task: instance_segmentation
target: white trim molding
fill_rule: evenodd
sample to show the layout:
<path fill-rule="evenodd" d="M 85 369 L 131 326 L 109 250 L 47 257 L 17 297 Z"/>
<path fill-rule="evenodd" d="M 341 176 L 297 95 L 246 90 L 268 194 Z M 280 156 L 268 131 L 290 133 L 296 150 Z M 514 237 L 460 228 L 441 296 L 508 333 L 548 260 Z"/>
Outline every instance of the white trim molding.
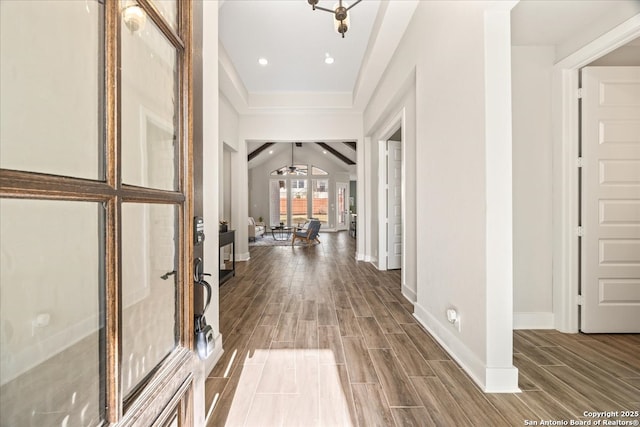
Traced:
<path fill-rule="evenodd" d="M 554 329 L 555 321 L 553 312 L 516 312 L 514 315 L 514 323 L 513 328 L 514 330 L 521 329 Z"/>
<path fill-rule="evenodd" d="M 410 302 L 413 304 L 417 304 L 417 296 L 416 291 L 410 288 L 403 283 L 401 287 L 401 291 L 403 296 Z"/>
<path fill-rule="evenodd" d="M 438 320 L 418 304 L 415 304 L 415 311 L 414 316 L 419 322 L 443 348 L 460 366 L 483 391 L 487 393 L 519 393 L 521 390 L 517 387 L 518 379 L 518 369 L 514 367 L 491 367 L 484 364 L 466 345 L 453 331 L 452 327 L 447 327 L 437 321 Z"/>
<path fill-rule="evenodd" d="M 575 170 L 578 151 L 579 122 L 577 90 L 579 79 L 579 69 L 602 56 L 640 36 L 640 13 L 616 27 L 563 60 L 554 66 L 552 83 L 553 101 L 552 107 L 554 140 L 553 156 L 554 160 L 553 180 L 554 184 L 553 207 L 554 240 L 553 245 L 553 277 L 554 325 L 557 330 L 567 333 L 577 333 L 579 329 L 578 294 L 578 262 L 579 250 L 578 239 L 575 232 L 578 222 L 578 175 Z"/>

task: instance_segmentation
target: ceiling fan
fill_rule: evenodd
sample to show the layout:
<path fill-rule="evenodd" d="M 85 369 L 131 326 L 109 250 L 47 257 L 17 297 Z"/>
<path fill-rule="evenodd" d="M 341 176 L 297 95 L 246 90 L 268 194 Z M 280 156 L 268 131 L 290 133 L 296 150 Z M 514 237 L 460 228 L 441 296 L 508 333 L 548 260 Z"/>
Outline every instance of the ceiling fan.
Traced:
<path fill-rule="evenodd" d="M 291 175 L 299 173 L 298 172 L 298 168 L 295 166 L 294 161 L 294 143 L 292 143 L 291 146 L 291 163 L 289 167 L 288 166 L 289 172 L 287 172 Z"/>

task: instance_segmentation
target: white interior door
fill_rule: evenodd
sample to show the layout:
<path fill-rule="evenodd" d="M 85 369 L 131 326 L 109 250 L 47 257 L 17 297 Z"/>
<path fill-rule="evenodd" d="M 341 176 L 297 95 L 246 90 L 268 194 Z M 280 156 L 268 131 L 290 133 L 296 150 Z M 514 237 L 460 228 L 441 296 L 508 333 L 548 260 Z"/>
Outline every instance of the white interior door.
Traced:
<path fill-rule="evenodd" d="M 582 155 L 583 159 L 582 176 L 582 201 L 581 205 L 583 234 L 581 248 L 581 291 L 583 298 L 581 313 L 581 331 L 590 333 L 609 332 L 640 332 L 640 67 L 587 67 L 582 70 Z"/>
<path fill-rule="evenodd" d="M 347 183 L 339 182 L 336 185 L 336 228 L 338 231 L 342 230 L 346 230 L 348 226 L 349 216 L 349 208 L 348 204 L 349 196 L 349 188 Z"/>
<path fill-rule="evenodd" d="M 401 143 L 397 141 L 393 141 L 389 140 L 387 144 L 388 153 L 387 162 L 387 216 L 388 220 L 387 227 L 387 269 L 400 269 L 402 264 L 402 158 Z"/>

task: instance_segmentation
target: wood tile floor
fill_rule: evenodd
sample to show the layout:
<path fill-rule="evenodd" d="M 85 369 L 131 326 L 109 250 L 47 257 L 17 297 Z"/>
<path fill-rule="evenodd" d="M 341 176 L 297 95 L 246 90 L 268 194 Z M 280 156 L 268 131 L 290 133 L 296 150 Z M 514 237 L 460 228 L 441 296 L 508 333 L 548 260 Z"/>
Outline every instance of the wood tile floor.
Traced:
<path fill-rule="evenodd" d="M 484 394 L 411 316 L 413 308 L 400 294 L 400 271 L 379 272 L 371 264 L 354 261 L 355 241 L 345 232 L 321 234 L 322 244 L 311 247 L 251 247 L 251 261 L 238 264 L 237 276 L 220 288 L 220 318 L 225 352 L 206 382 L 207 426 L 521 426 L 548 420 L 571 421 L 603 420 L 585 415 L 585 411 L 618 411 L 618 419 L 634 422 L 640 417 L 622 411 L 640 411 L 640 335 L 567 335 L 552 331 L 514 331 L 514 363 L 519 369 L 521 394 Z"/>

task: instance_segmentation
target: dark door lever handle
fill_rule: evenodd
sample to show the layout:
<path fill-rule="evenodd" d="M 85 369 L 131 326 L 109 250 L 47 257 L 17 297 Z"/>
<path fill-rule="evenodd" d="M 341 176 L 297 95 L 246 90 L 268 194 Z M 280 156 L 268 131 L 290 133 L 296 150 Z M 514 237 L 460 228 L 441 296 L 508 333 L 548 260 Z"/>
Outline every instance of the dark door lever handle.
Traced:
<path fill-rule="evenodd" d="M 211 301 L 212 289 L 210 284 L 203 280 L 201 280 L 194 282 L 197 284 L 204 287 L 206 291 L 207 295 L 206 298 L 206 302 L 202 312 L 202 316 L 205 313 Z"/>

